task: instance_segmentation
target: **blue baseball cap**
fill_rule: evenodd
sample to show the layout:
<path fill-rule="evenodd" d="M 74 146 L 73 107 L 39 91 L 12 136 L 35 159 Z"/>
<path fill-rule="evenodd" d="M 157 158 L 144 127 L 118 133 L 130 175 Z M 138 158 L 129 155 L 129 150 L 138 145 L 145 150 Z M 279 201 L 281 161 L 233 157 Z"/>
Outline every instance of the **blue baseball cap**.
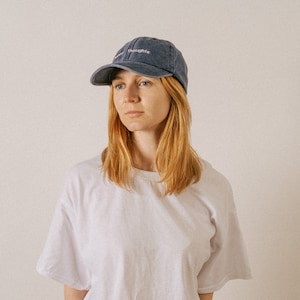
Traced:
<path fill-rule="evenodd" d="M 180 82 L 186 92 L 187 92 L 187 86 L 188 82 L 187 73 L 188 72 L 186 63 L 180 51 L 175 46 L 175 45 L 168 41 L 149 37 L 138 37 L 127 43 L 117 52 L 111 64 L 104 65 L 96 70 L 91 77 L 91 83 L 94 85 L 110 85 L 113 79 L 113 74 L 115 74 L 116 69 L 121 69 L 133 72 L 143 76 L 155 78 L 167 77 L 172 76 Z"/>

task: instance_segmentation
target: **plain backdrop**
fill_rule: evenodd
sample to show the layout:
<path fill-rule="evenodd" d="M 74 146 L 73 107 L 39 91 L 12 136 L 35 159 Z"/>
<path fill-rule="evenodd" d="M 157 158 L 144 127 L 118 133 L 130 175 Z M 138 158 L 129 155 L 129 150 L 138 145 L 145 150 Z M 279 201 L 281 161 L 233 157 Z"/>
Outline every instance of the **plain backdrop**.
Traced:
<path fill-rule="evenodd" d="M 238 280 L 230 282 L 214 295 L 216 300 L 244 300 L 261 299 L 265 300 L 300 299 L 300 223 L 299 219 L 300 207 L 300 103 L 300 0 L 239 0 L 217 1 L 191 0 L 153 0 L 149 1 L 97 0 L 1 0 L 0 5 L 0 143 L 0 194 L 0 298 L 12 300 L 44 300 L 63 299 L 61 285 L 36 273 L 35 266 L 44 244 L 56 202 L 67 170 L 76 163 L 99 154 L 107 142 L 106 122 L 108 87 L 93 87 L 89 82 L 90 76 L 96 68 L 111 61 L 116 51 L 126 42 L 137 36 L 151 36 L 171 40 L 183 53 L 189 66 L 189 84 L 188 95 L 193 112 L 192 143 L 199 153 L 227 177 L 232 184 L 241 225 L 246 241 L 254 277 L 251 281 Z"/>

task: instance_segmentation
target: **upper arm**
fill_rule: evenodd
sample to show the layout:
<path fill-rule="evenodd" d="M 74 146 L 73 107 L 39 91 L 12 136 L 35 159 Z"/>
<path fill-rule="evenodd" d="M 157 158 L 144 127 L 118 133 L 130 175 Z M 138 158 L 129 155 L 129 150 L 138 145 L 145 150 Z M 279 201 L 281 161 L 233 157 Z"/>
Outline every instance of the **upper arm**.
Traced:
<path fill-rule="evenodd" d="M 213 293 L 208 293 L 210 294 L 200 294 L 199 296 L 200 300 L 212 300 L 213 298 Z"/>
<path fill-rule="evenodd" d="M 65 285 L 64 288 L 64 299 L 67 300 L 83 300 L 88 292 L 89 291 L 83 290 L 78 290 Z"/>

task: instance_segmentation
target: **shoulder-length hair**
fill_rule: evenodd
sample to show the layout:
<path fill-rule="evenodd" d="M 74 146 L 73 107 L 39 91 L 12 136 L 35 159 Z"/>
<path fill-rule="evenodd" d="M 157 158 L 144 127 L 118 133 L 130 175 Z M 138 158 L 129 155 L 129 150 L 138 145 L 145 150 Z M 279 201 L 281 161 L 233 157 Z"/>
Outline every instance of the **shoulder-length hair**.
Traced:
<path fill-rule="evenodd" d="M 167 195 L 180 193 L 191 184 L 199 181 L 201 174 L 201 164 L 200 159 L 197 154 L 190 145 L 190 136 L 191 112 L 185 91 L 179 82 L 174 77 L 166 77 L 161 79 L 162 84 L 170 96 L 171 101 L 170 110 L 163 131 L 161 135 L 156 153 L 156 167 L 160 175 L 161 181 L 165 186 L 165 194 Z M 133 167 L 133 154 L 132 134 L 121 122 L 115 107 L 113 99 L 113 90 L 111 87 L 109 99 L 108 134 L 108 145 L 102 153 L 102 167 L 105 175 L 120 187 L 130 190 L 131 180 L 130 174 Z"/>

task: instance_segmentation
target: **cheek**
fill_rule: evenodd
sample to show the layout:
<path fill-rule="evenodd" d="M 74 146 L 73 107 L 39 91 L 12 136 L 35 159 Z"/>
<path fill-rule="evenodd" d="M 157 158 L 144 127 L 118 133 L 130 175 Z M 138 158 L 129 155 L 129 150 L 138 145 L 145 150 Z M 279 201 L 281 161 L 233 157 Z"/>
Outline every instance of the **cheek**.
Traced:
<path fill-rule="evenodd" d="M 115 108 L 119 115 L 121 109 L 121 105 L 120 101 L 117 100 L 119 99 L 114 98 L 113 103 Z"/>
<path fill-rule="evenodd" d="M 169 113 L 169 106 L 164 106 L 166 107 L 162 107 L 160 111 L 160 118 L 164 120 L 165 119 L 166 119 Z"/>
<path fill-rule="evenodd" d="M 167 117 L 169 113 L 171 104 L 170 101 L 167 100 L 162 103 L 161 104 L 160 111 L 161 117 Z"/>

